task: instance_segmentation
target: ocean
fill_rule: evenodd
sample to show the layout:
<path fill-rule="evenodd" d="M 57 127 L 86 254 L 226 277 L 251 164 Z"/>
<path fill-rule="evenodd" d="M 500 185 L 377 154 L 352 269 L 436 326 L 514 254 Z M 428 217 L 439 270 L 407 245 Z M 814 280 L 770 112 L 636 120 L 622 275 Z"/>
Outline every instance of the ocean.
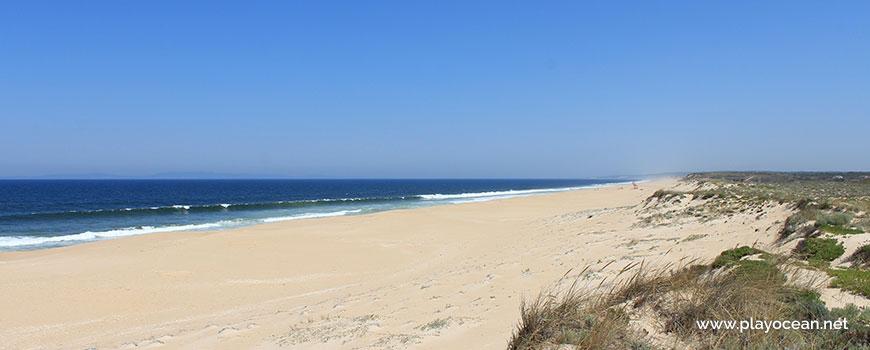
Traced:
<path fill-rule="evenodd" d="M 458 179 L 428 180 L 0 180 L 0 251 L 43 249 L 125 236 L 158 232 L 225 229 L 269 222 L 364 214 L 389 210 L 414 208 L 572 190 L 623 182 L 628 180 L 542 180 L 532 179 L 462 180 Z"/>

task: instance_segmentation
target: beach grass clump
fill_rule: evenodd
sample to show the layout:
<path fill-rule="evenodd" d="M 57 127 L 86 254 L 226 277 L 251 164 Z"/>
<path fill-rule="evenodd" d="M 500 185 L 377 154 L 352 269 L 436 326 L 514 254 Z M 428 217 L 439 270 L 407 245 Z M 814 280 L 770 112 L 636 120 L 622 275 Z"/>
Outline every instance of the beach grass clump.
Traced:
<path fill-rule="evenodd" d="M 753 250 L 740 247 L 721 254 L 733 262 L 726 268 L 714 268 L 710 265 L 691 265 L 671 271 L 636 268 L 613 286 L 602 286 L 580 292 L 572 286 L 561 298 L 546 292 L 532 302 L 523 304 L 521 322 L 510 342 L 509 350 L 577 348 L 582 349 L 651 349 L 661 347 L 700 349 L 866 349 L 870 344 L 866 325 L 870 315 L 853 307 L 844 309 L 828 309 L 811 283 L 799 285 L 791 281 L 784 259 L 771 255 L 765 260 L 739 260 L 745 256 L 755 254 Z M 832 321 L 842 317 L 857 325 L 847 330 L 831 330 L 783 329 L 768 331 L 704 328 L 698 323 L 710 320 L 747 320 L 751 318 L 758 320 Z M 648 328 L 641 329 L 635 324 L 642 317 L 645 325 L 655 324 L 662 328 L 652 330 L 667 339 L 665 344 L 657 343 L 647 336 Z"/>
<path fill-rule="evenodd" d="M 802 252 L 808 261 L 818 260 L 828 262 L 832 261 L 841 256 L 845 253 L 845 249 L 843 243 L 833 238 L 807 238 L 804 242 L 802 249 Z"/>
<path fill-rule="evenodd" d="M 866 297 L 870 297 L 870 270 L 862 269 L 828 269 L 828 274 L 834 278 L 831 284 L 831 286 L 852 292 Z"/>
<path fill-rule="evenodd" d="M 853 217 L 851 214 L 845 213 L 834 213 L 830 214 L 824 215 L 818 218 L 816 222 L 816 226 L 843 226 L 848 225 L 851 221 Z"/>
<path fill-rule="evenodd" d="M 862 229 L 854 228 L 847 228 L 839 226 L 835 226 L 827 224 L 822 224 L 819 228 L 821 231 L 839 235 L 846 235 L 861 234 L 865 232 Z"/>
<path fill-rule="evenodd" d="M 555 293 L 543 293 L 530 302 L 524 301 L 521 306 L 521 321 L 508 346 L 509 350 L 525 350 L 540 349 L 550 346 L 569 345 L 573 347 L 587 349 L 631 349 L 630 344 L 642 344 L 642 339 L 633 339 L 629 327 L 629 318 L 625 311 L 606 302 L 606 298 L 580 291 L 573 286 L 560 296 Z"/>

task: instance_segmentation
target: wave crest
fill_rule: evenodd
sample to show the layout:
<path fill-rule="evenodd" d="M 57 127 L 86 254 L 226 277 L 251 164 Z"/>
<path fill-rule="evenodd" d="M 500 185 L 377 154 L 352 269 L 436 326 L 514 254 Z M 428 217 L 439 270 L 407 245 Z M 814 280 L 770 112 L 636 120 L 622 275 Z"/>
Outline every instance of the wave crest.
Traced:
<path fill-rule="evenodd" d="M 270 217 L 258 219 L 234 220 L 227 220 L 209 223 L 180 225 L 154 226 L 142 226 L 95 232 L 89 231 L 75 234 L 56 236 L 10 236 L 0 237 L 0 248 L 7 247 L 34 246 L 50 244 L 61 244 L 75 242 L 82 242 L 152 233 L 167 232 L 191 231 L 217 229 L 244 226 L 261 223 L 267 223 L 305 219 L 319 218 L 348 215 L 354 213 L 360 213 L 362 209 L 355 210 L 344 210 L 332 212 L 316 213 L 309 213 L 278 217 Z"/>

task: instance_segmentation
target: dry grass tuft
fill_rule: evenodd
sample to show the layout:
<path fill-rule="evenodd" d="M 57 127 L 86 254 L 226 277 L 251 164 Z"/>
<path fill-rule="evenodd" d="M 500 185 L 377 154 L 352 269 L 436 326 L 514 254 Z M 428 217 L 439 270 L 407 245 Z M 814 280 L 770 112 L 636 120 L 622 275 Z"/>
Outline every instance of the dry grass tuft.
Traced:
<path fill-rule="evenodd" d="M 616 296 L 608 293 L 598 294 L 579 288 L 576 279 L 573 284 L 563 292 L 551 290 L 541 294 L 531 301 L 524 301 L 521 306 L 522 313 L 521 322 L 514 334 L 508 348 L 512 350 L 540 349 L 562 345 L 571 345 L 583 349 L 645 349 L 643 339 L 636 336 L 629 326 L 630 317 L 623 308 L 615 303 Z M 625 282 L 627 289 L 634 282 Z"/>

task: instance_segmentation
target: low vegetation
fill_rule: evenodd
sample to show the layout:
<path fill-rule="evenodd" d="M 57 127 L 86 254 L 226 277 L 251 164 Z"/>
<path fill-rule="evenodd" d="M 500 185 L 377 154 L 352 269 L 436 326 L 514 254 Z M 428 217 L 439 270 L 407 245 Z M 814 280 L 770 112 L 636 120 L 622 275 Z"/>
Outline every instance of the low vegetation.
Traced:
<path fill-rule="evenodd" d="M 843 289 L 866 297 L 870 297 L 870 271 L 861 269 L 848 269 L 836 270 L 832 269 L 827 271 L 834 278 L 830 286 Z"/>
<path fill-rule="evenodd" d="M 810 238 L 806 239 L 802 250 L 807 260 L 820 260 L 829 262 L 841 256 L 845 253 L 845 249 L 842 243 L 833 238 Z"/>
<path fill-rule="evenodd" d="M 824 226 L 842 226 L 846 225 L 850 223 L 854 215 L 843 213 L 833 213 L 831 214 L 824 215 L 817 219 L 817 225 Z"/>
<path fill-rule="evenodd" d="M 734 186 L 721 186 L 711 191 L 734 195 L 758 197 L 764 197 L 785 202 L 797 202 L 808 199 L 812 201 L 822 199 L 817 203 L 829 202 L 829 206 L 837 204 L 845 199 L 866 197 L 870 196 L 870 182 L 865 179 L 870 173 L 776 173 L 754 172 L 732 172 L 730 173 L 700 173 L 687 175 L 685 180 L 718 185 L 726 184 Z"/>
<path fill-rule="evenodd" d="M 867 349 L 870 345 L 870 312 L 852 308 L 828 309 L 812 287 L 795 283 L 783 258 L 747 246 L 722 252 L 718 269 L 712 265 L 693 265 L 667 272 L 634 267 L 615 286 L 582 291 L 574 285 L 562 294 L 546 293 L 522 307 L 522 320 L 509 345 L 510 350 L 578 348 L 583 349 L 656 349 L 666 346 L 703 349 Z M 845 317 L 851 326 L 849 330 L 781 330 L 769 332 L 750 330 L 700 329 L 698 321 L 747 319 L 751 317 L 756 320 L 805 320 L 830 321 Z M 638 325 L 643 318 L 646 324 L 661 324 L 659 341 L 650 336 Z M 755 255 L 767 257 L 760 260 L 746 259 Z M 662 345 L 661 337 L 672 338 Z"/>
<path fill-rule="evenodd" d="M 762 253 L 762 251 L 758 249 L 747 246 L 743 246 L 741 247 L 732 249 L 724 251 L 716 258 L 712 264 L 712 268 L 717 268 L 735 265 L 739 263 L 743 257 L 756 254 Z"/>
<path fill-rule="evenodd" d="M 822 225 L 818 228 L 824 232 L 840 235 L 850 235 L 866 233 L 863 230 L 859 229 L 846 228 L 838 226 L 826 225 Z"/>

